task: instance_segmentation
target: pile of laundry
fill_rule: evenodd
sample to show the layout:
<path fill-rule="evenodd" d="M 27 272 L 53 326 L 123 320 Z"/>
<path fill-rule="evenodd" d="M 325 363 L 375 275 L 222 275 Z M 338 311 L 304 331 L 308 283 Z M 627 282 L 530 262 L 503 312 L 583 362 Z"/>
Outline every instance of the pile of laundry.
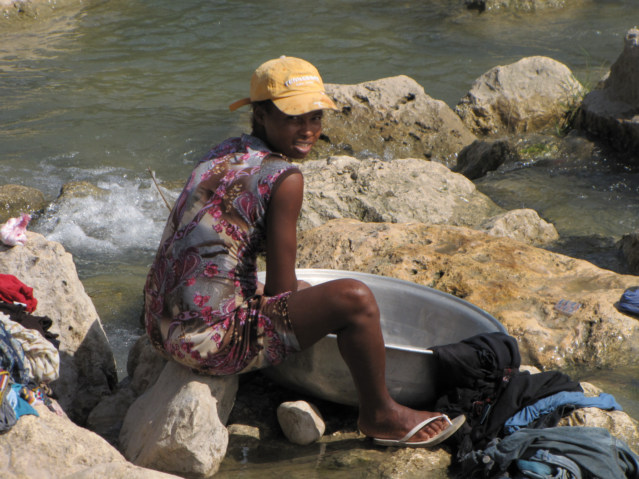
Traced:
<path fill-rule="evenodd" d="M 473 478 L 511 478 L 612 479 L 639 478 L 639 458 L 625 442 L 610 435 L 609 430 L 593 427 L 556 427 L 563 416 L 570 415 L 576 408 L 593 407 L 608 410 L 622 410 L 612 395 L 603 393 L 596 397 L 586 397 L 580 384 L 559 371 L 550 371 L 533 374 L 519 369 L 521 359 L 516 340 L 505 333 L 488 333 L 478 335 L 454 344 L 432 347 L 440 372 L 438 398 L 434 408 L 451 416 L 466 415 L 466 422 L 449 441 L 455 450 L 451 472 L 456 477 Z"/>
<path fill-rule="evenodd" d="M 53 381 L 58 378 L 60 365 L 58 335 L 49 331 L 53 323 L 47 316 L 37 316 L 32 314 L 37 306 L 37 300 L 33 295 L 33 289 L 11 274 L 0 274 L 0 434 L 6 432 L 12 428 L 21 416 L 26 415 L 40 416 L 33 406 L 39 403 L 47 405 L 53 412 L 64 415 L 57 402 L 53 401 L 49 385 Z"/>

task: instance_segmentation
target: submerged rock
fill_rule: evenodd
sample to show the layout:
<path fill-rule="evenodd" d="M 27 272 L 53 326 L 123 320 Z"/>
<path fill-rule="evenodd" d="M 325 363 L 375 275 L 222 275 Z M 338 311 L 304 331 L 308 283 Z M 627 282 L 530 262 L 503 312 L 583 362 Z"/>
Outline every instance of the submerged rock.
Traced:
<path fill-rule="evenodd" d="M 4 223 L 10 218 L 19 217 L 21 213 L 33 214 L 43 211 L 47 204 L 43 194 L 39 189 L 18 185 L 10 184 L 0 185 L 0 224 Z"/>
<path fill-rule="evenodd" d="M 534 11 L 548 9 L 553 9 L 562 8 L 580 3 L 584 0 L 464 0 L 466 6 L 470 9 L 475 9 L 481 11 L 497 11 L 501 10 Z"/>
<path fill-rule="evenodd" d="M 35 19 L 52 16 L 59 10 L 63 8 L 70 7 L 80 8 L 86 4 L 86 0 L 58 0 L 54 1 L 48 0 L 0 0 L 0 12 L 4 17 L 5 20 L 28 18 Z"/>
<path fill-rule="evenodd" d="M 487 172 L 496 170 L 500 165 L 517 161 L 519 158 L 517 151 L 507 140 L 500 140 L 486 141 L 476 140 L 471 144 L 462 149 L 459 154 L 457 161 L 452 170 L 460 173 L 472 180 L 484 176 Z"/>
<path fill-rule="evenodd" d="M 73 181 L 64 184 L 61 189 L 60 194 L 56 200 L 56 203 L 59 203 L 70 200 L 72 198 L 83 198 L 91 196 L 96 197 L 105 196 L 108 192 L 106 190 L 86 181 Z"/>

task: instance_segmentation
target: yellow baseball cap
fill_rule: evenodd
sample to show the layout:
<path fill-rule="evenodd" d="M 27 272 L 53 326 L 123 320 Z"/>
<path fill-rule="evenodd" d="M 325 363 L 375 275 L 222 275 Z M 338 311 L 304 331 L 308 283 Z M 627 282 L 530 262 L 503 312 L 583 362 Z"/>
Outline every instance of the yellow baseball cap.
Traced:
<path fill-rule="evenodd" d="M 259 66 L 252 75 L 250 87 L 250 97 L 239 100 L 230 105 L 229 110 L 234 111 L 240 107 L 257 101 L 272 100 L 279 110 L 288 115 L 301 115 L 315 110 L 326 109 L 337 109 L 336 105 L 325 92 L 324 85 L 317 69 L 307 61 L 298 58 L 282 56 L 268 61 Z"/>

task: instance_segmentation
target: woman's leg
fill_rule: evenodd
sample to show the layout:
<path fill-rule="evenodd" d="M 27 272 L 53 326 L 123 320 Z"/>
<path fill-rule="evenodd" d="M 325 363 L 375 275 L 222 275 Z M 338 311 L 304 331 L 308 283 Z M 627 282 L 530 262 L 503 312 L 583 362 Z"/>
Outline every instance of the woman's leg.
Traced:
<path fill-rule="evenodd" d="M 336 333 L 339 350 L 351 372 L 358 393 L 359 403 L 359 426 L 361 431 L 368 436 L 380 438 L 399 439 L 420 422 L 437 414 L 431 412 L 414 410 L 400 405 L 389 396 L 385 381 L 385 349 L 381 330 L 379 309 L 371 290 L 360 281 L 349 279 L 340 279 L 308 288 L 291 294 L 288 301 L 289 316 L 295 333 L 302 349 L 309 347 L 327 334 Z M 411 441 L 424 441 L 449 425 L 443 420 L 437 420 L 417 432 Z"/>

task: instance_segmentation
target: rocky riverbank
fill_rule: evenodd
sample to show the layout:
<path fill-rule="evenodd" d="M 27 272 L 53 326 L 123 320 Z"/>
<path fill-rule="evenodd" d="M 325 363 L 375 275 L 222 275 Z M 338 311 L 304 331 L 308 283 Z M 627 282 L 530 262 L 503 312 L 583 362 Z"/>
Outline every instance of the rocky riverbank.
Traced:
<path fill-rule="evenodd" d="M 627 34 L 624 49 L 601 88 L 586 94 L 567 68 L 552 59 L 535 57 L 493 69 L 478 79 L 455 110 L 429 97 L 417 83 L 403 76 L 355 85 L 328 85 L 328 89 L 341 111 L 326 118 L 325 135 L 314 159 L 300 165 L 306 177 L 305 203 L 300 223 L 299 266 L 362 271 L 405 279 L 451 293 L 485 309 L 502 322 L 518 342 L 525 363 L 544 370 L 576 366 L 590 368 L 636 364 L 639 324 L 636 318 L 619 312 L 614 306 L 625 289 L 637 285 L 637 276 L 618 274 L 539 247 L 556 240 L 558 233 L 532 210 L 504 211 L 476 189 L 471 180 L 519 154 L 508 137 L 574 125 L 581 141 L 608 142 L 628 153 L 639 138 L 636 115 L 639 79 L 637 29 Z M 209 477 L 217 472 L 225 455 L 238 455 L 246 447 L 265 447 L 268 441 L 283 449 L 288 447 L 274 418 L 278 403 L 291 397 L 259 376 L 220 379 L 200 376 L 158 357 L 142 337 L 130 352 L 127 378 L 116 385 L 114 359 L 97 314 L 78 279 L 71 256 L 58 244 L 30 232 L 26 246 L 0 247 L 0 266 L 30 286 L 39 300 L 38 313 L 51 317 L 61 340 L 61 377 L 52 387 L 69 420 L 42 409 L 40 418 L 24 417 L 0 441 L 1 456 L 10 467 L 8 478 L 45 473 L 55 477 L 171 477 L 146 467 L 186 477 Z M 344 468 L 355 463 L 381 478 L 444 474 L 451 459 L 445 448 L 432 451 L 379 451 L 357 434 L 352 410 L 320 403 L 329 424 L 321 443 L 349 443 L 350 452 L 329 457 Z M 574 412 L 565 423 L 603 426 L 638 450 L 638 423 L 625 413 L 588 410 Z M 5 219 L 25 210 L 36 213 L 44 207 L 39 192 L 20 189 L 20 201 L 3 200 Z M 578 302 L 581 308 L 569 317 L 554 308 L 560 299 Z M 621 245 L 630 265 L 637 254 L 631 237 Z M 259 411 L 245 395 L 264 394 Z M 637 156 L 627 155 L 628 164 L 633 166 Z"/>

